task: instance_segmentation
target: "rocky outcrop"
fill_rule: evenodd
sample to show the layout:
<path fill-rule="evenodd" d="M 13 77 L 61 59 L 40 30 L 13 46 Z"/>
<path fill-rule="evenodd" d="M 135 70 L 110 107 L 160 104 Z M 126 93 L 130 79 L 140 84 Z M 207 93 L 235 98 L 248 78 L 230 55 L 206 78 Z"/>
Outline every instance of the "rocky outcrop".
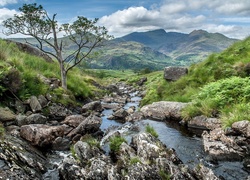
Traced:
<path fill-rule="evenodd" d="M 219 119 L 215 118 L 209 118 L 205 116 L 199 116 L 195 117 L 188 121 L 187 124 L 188 128 L 191 128 L 205 130 L 212 130 L 218 128 L 222 127 L 221 126 L 221 121 Z"/>
<path fill-rule="evenodd" d="M 175 81 L 179 79 L 181 77 L 187 74 L 188 73 L 188 69 L 183 67 L 165 67 L 164 72 L 164 78 L 168 81 Z"/>
<path fill-rule="evenodd" d="M 51 146 L 54 140 L 58 137 L 63 137 L 64 133 L 64 128 L 61 126 L 51 126 L 39 124 L 30 124 L 32 125 L 27 125 L 21 126 L 20 132 L 20 136 L 30 142 L 32 142 L 30 143 L 37 146 L 44 147 Z"/>
<path fill-rule="evenodd" d="M 32 146 L 31 146 L 25 141 L 16 137 L 6 134 L 2 140 L 1 138 L 0 149 L 0 177 L 3 179 L 31 179 L 38 180 L 42 178 L 42 174 L 47 170 L 46 166 L 47 162 L 46 158 L 41 151 L 40 151 Z"/>
<path fill-rule="evenodd" d="M 154 119 L 158 120 L 162 120 L 171 119 L 181 120 L 181 111 L 185 106 L 186 108 L 187 103 L 175 102 L 165 101 L 161 101 L 159 102 L 154 102 L 154 103 L 149 105 L 143 106 L 140 110 L 144 115 L 145 117 Z"/>
<path fill-rule="evenodd" d="M 244 150 L 236 143 L 237 141 L 234 137 L 230 136 L 226 136 L 224 132 L 221 128 L 218 128 L 213 130 L 209 133 L 206 131 L 202 134 L 204 150 L 208 153 L 209 158 L 211 161 L 230 160 L 242 160 L 242 159 L 244 155 Z"/>
<path fill-rule="evenodd" d="M 248 138 L 250 138 L 250 121 L 246 120 L 241 121 L 237 122 L 236 122 L 232 124 L 232 129 L 237 132 L 243 135 Z"/>

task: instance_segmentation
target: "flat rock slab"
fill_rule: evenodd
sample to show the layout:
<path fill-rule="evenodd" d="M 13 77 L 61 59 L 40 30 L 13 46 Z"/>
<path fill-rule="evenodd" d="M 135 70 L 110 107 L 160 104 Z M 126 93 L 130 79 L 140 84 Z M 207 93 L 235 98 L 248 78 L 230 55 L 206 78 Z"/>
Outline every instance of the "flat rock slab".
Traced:
<path fill-rule="evenodd" d="M 188 103 L 175 102 L 165 101 L 161 101 L 159 102 L 155 102 L 149 105 L 143 106 L 140 111 L 144 114 L 145 117 L 154 119 L 159 120 L 174 119 L 181 120 L 181 110 L 185 107 L 186 107 Z"/>

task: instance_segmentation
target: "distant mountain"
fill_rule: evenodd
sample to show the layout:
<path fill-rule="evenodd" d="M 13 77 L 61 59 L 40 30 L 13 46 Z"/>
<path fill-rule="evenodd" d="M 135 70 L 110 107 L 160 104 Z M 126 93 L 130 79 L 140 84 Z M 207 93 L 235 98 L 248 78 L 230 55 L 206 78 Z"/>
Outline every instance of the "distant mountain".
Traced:
<path fill-rule="evenodd" d="M 176 64 L 171 58 L 164 54 L 144 45 L 143 44 L 131 41 L 118 41 L 114 40 L 106 43 L 101 49 L 97 50 L 98 54 L 91 62 L 89 65 L 93 68 L 116 69 L 143 69 L 147 68 L 153 70 L 158 70 L 162 69 L 166 66 L 171 66 Z"/>
<path fill-rule="evenodd" d="M 133 41 L 141 43 L 172 58 L 177 61 L 175 62 L 180 65 L 189 65 L 203 60 L 210 54 L 216 52 L 220 52 L 238 40 L 229 38 L 221 34 L 217 33 L 209 33 L 203 30 L 195 30 L 189 34 L 180 33 L 174 32 L 167 32 L 162 29 L 152 31 L 144 32 L 135 32 L 127 35 L 120 38 L 116 39 L 116 41 Z"/>
<path fill-rule="evenodd" d="M 235 42 L 238 39 L 232 39 L 218 33 L 209 33 L 203 30 L 196 30 L 188 34 L 173 32 L 167 32 L 162 29 L 144 32 L 135 32 L 122 37 L 107 41 L 104 46 L 95 50 L 95 54 L 88 65 L 93 68 L 114 69 L 139 69 L 148 68 L 152 70 L 161 70 L 166 66 L 187 66 L 204 60 L 209 54 L 222 51 Z M 65 45 L 65 56 L 69 54 L 76 46 L 70 42 L 66 36 L 60 40 L 63 40 Z M 20 42 L 24 42 L 24 39 L 11 39 Z M 27 39 L 34 44 L 35 44 L 34 39 Z M 81 64 L 85 66 L 86 62 Z"/>

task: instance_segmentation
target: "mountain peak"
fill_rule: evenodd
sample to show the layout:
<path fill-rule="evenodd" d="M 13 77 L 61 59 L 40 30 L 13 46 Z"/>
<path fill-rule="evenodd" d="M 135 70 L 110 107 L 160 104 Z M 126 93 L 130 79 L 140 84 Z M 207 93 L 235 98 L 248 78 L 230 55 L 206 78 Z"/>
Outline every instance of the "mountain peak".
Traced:
<path fill-rule="evenodd" d="M 208 32 L 204 30 L 200 29 L 201 30 L 196 30 L 192 31 L 189 35 L 191 36 L 202 35 L 208 34 Z"/>

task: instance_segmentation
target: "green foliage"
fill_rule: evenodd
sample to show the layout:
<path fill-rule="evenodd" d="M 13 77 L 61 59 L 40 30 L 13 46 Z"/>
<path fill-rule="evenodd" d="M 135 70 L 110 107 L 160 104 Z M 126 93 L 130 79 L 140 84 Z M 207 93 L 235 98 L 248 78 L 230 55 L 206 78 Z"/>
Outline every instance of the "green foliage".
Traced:
<path fill-rule="evenodd" d="M 100 148 L 100 144 L 99 141 L 92 136 L 90 135 L 92 134 L 85 134 L 81 139 L 81 141 L 88 143 L 90 146 L 91 147 L 96 147 Z"/>
<path fill-rule="evenodd" d="M 0 123 L 0 137 L 3 137 L 5 132 L 5 129 L 2 123 Z"/>
<path fill-rule="evenodd" d="M 139 163 L 141 164 L 142 163 L 139 157 L 132 157 L 130 160 L 129 164 L 131 165 Z"/>
<path fill-rule="evenodd" d="M 110 150 L 113 152 L 118 152 L 120 148 L 120 145 L 124 142 L 126 142 L 126 139 L 120 136 L 115 136 L 110 139 L 110 143 L 109 147 L 110 145 Z"/>
<path fill-rule="evenodd" d="M 250 115 L 249 117 L 250 111 L 250 103 L 241 103 L 237 104 L 234 104 L 231 106 L 224 108 L 221 113 L 220 118 L 222 122 L 222 124 L 224 128 L 231 127 L 231 126 L 234 122 L 243 121 L 241 120 L 246 120 L 250 121 Z"/>
<path fill-rule="evenodd" d="M 210 83 L 204 86 L 197 95 L 195 95 L 191 105 L 187 106 L 183 111 L 183 115 L 185 119 L 188 119 L 194 116 L 204 114 L 202 115 L 211 116 L 216 116 L 221 111 L 225 108 L 229 107 L 233 104 L 245 103 L 249 101 L 250 99 L 250 82 L 249 78 L 232 77 L 230 78 L 222 79 L 218 81 Z"/>
<path fill-rule="evenodd" d="M 162 180 L 170 180 L 171 178 L 170 174 L 169 174 L 163 170 L 160 170 L 159 175 L 161 176 Z"/>
<path fill-rule="evenodd" d="M 152 126 L 148 125 L 147 124 L 145 131 L 150 134 L 156 138 L 158 138 L 158 134 Z"/>

